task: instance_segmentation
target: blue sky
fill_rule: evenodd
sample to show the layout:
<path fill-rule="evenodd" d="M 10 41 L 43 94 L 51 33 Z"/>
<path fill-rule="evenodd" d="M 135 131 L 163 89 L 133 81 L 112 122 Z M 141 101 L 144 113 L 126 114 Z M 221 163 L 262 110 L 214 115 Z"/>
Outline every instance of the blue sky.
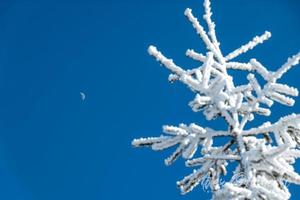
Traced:
<path fill-rule="evenodd" d="M 193 170 L 185 168 L 182 159 L 169 167 L 164 166 L 163 159 L 170 151 L 160 153 L 145 149 L 133 149 L 130 145 L 132 138 L 161 135 L 161 125 L 196 122 L 204 126 L 224 127 L 222 121 L 206 122 L 201 113 L 193 113 L 187 104 L 192 98 L 193 94 L 184 86 L 178 83 L 172 85 L 167 82 L 168 71 L 157 64 L 146 52 L 148 45 L 154 44 L 181 66 L 192 67 L 195 63 L 184 56 L 186 49 L 191 48 L 204 53 L 204 45 L 182 13 L 186 7 L 192 8 L 195 15 L 201 18 L 203 12 L 202 1 L 196 0 L 147 0 L 119 0 L 79 1 L 51 0 L 9 1 L 1 0 L 0 6 L 0 199 L 11 200 L 91 200 L 138 199 L 148 200 L 171 199 L 175 200 L 196 199 L 209 199 L 210 194 L 203 192 L 200 187 L 186 196 L 181 196 L 174 183 Z M 254 57 L 271 69 L 279 68 L 288 57 L 298 52 L 300 47 L 300 0 L 232 0 L 220 1 L 212 0 L 213 17 L 224 54 L 228 53 L 266 30 L 273 32 L 271 39 L 238 59 L 244 62 Z M 273 115 L 268 118 L 257 118 L 253 124 L 260 124 L 266 120 L 273 122 L 283 115 L 294 112 L 300 114 L 299 100 L 292 109 L 277 104 L 273 106 Z M 299 65 L 281 79 L 295 87 L 300 86 L 299 76 L 300 70 Z M 294 200 L 300 198 L 299 186 L 289 185 Z M 80 92 L 84 92 L 86 96 L 84 103 L 80 97 Z M 300 165 L 296 165 L 296 169 L 300 172 Z"/>

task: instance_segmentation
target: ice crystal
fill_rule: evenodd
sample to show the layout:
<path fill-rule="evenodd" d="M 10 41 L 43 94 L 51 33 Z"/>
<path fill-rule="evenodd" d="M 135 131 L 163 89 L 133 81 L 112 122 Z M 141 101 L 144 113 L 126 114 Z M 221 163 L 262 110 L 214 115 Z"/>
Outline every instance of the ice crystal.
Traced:
<path fill-rule="evenodd" d="M 289 199 L 291 196 L 284 182 L 300 184 L 300 175 L 294 171 L 293 164 L 296 158 L 300 157 L 300 115 L 292 114 L 282 118 L 276 123 L 265 122 L 261 126 L 247 130 L 244 129 L 246 123 L 253 120 L 256 115 L 270 116 L 271 112 L 270 108 L 274 101 L 287 106 L 293 106 L 294 102 L 293 96 L 298 96 L 298 89 L 278 82 L 283 75 L 292 67 L 298 64 L 300 59 L 300 52 L 290 58 L 276 71 L 270 71 L 254 58 L 246 63 L 231 61 L 235 58 L 267 40 L 271 37 L 271 33 L 267 31 L 260 36 L 256 36 L 249 42 L 225 56 L 221 52 L 219 43 L 216 36 L 214 23 L 211 19 L 212 14 L 209 0 L 204 0 L 204 7 L 205 13 L 203 17 L 207 24 L 208 32 L 206 32 L 196 17 L 192 14 L 192 10 L 187 8 L 184 13 L 195 29 L 197 33 L 206 45 L 207 51 L 205 55 L 198 53 L 191 49 L 186 50 L 187 56 L 203 64 L 199 67 L 189 70 L 185 70 L 166 57 L 153 45 L 149 46 L 148 53 L 164 66 L 171 71 L 169 78 L 170 82 L 179 81 L 185 84 L 195 93 L 195 98 L 188 104 L 194 112 L 202 112 L 208 121 L 219 117 L 224 118 L 228 126 L 228 130 L 215 130 L 211 128 L 204 128 L 194 123 L 187 125 L 171 126 L 167 125 L 163 126 L 164 135 L 157 137 L 140 138 L 132 141 L 132 145 L 136 147 L 148 146 L 155 150 L 162 150 L 174 146 L 178 148 L 165 161 L 165 165 L 170 165 L 181 155 L 186 161 L 186 166 L 196 168 L 191 174 L 176 183 L 184 195 L 195 188 L 207 174 L 210 178 L 210 187 L 213 193 L 213 199 Z M 243 181 L 220 184 L 220 178 L 227 174 L 227 166 L 229 162 L 238 162 L 234 174 L 244 173 Z M 248 72 L 248 84 L 234 85 L 233 77 L 228 74 L 228 69 L 235 70 L 244 70 Z M 229 142 L 222 146 L 214 146 L 213 142 L 216 137 L 229 137 Z M 260 76 L 264 83 L 259 83 L 256 76 Z M 201 156 L 194 159 L 194 155 Z"/>

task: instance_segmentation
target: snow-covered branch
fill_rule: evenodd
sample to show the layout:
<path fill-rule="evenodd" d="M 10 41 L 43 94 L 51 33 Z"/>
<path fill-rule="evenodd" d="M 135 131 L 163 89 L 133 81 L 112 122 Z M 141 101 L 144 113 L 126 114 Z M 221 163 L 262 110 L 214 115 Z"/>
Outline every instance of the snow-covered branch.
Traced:
<path fill-rule="evenodd" d="M 251 41 L 232 52 L 225 57 L 225 60 L 228 61 L 233 59 L 240 55 L 240 54 L 245 53 L 249 50 L 253 49 L 253 48 L 259 44 L 263 43 L 264 41 L 269 39 L 271 37 L 271 33 L 267 31 L 262 35 L 260 36 L 255 36 Z"/>
<path fill-rule="evenodd" d="M 207 33 L 188 7 L 184 13 L 195 29 L 197 33 L 203 41 L 208 51 L 202 54 L 190 48 L 186 52 L 186 56 L 200 62 L 200 66 L 192 69 L 186 69 L 175 64 L 172 59 L 167 58 L 153 45 L 149 46 L 148 53 L 171 72 L 169 76 L 169 81 L 173 82 L 178 80 L 189 87 L 195 94 L 194 99 L 190 101 L 189 105 L 194 112 L 202 112 L 207 120 L 213 120 L 220 117 L 224 119 L 227 125 L 227 130 L 218 130 L 208 127 L 204 128 L 194 123 L 188 125 L 182 124 L 178 126 L 163 126 L 164 135 L 137 139 L 132 140 L 133 147 L 150 147 L 156 151 L 176 147 L 174 151 L 165 161 L 165 165 L 170 165 L 180 157 L 186 160 L 185 165 L 196 169 L 189 175 L 177 182 L 182 194 L 188 193 L 208 177 L 211 190 L 213 191 L 213 199 L 227 200 L 236 199 L 279 199 L 290 199 L 290 194 L 284 182 L 300 184 L 300 175 L 296 173 L 293 167 L 295 160 L 300 157 L 300 115 L 292 114 L 281 118 L 275 123 L 266 122 L 255 128 L 244 130 L 246 123 L 255 119 L 256 114 L 267 116 L 271 115 L 271 106 L 276 102 L 292 107 L 296 101 L 290 97 L 296 97 L 299 93 L 296 88 L 277 82 L 287 71 L 300 62 L 300 52 L 293 56 L 275 72 L 269 70 L 264 65 L 254 58 L 247 62 L 232 61 L 233 59 L 257 46 L 271 37 L 271 33 L 267 31 L 260 36 L 254 37 L 251 41 L 223 57 L 215 30 L 215 24 L 211 18 L 212 14 L 209 0 L 204 0 L 204 7 L 205 13 L 203 17 L 207 24 L 208 29 Z M 232 178 L 237 175 L 243 175 L 240 182 L 232 181 L 221 184 L 220 179 L 227 174 L 227 165 L 232 162 L 238 163 Z M 247 78 L 248 82 L 242 85 L 234 85 L 234 78 L 230 74 L 230 70 L 244 70 L 248 73 Z M 225 138 L 224 145 L 215 146 L 214 141 L 220 137 Z"/>

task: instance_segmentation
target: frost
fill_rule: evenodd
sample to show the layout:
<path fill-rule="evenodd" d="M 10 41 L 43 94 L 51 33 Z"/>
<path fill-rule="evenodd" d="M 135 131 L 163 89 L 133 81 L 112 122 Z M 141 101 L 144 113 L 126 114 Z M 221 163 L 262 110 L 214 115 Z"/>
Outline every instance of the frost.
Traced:
<path fill-rule="evenodd" d="M 267 31 L 260 36 L 256 36 L 249 42 L 225 56 L 221 52 L 219 43 L 216 36 L 214 23 L 211 19 L 212 14 L 209 0 L 204 0 L 204 7 L 205 13 L 203 17 L 207 24 L 208 30 L 207 33 L 192 12 L 191 8 L 187 8 L 184 13 L 206 46 L 207 51 L 204 55 L 192 49 L 185 51 L 187 56 L 201 63 L 200 67 L 186 70 L 175 64 L 173 60 L 168 58 L 153 45 L 149 46 L 148 53 L 170 71 L 169 82 L 179 81 L 185 84 L 195 95 L 194 99 L 190 101 L 189 105 L 194 112 L 202 112 L 208 121 L 218 118 L 223 118 L 228 126 L 227 130 L 217 130 L 207 127 L 203 127 L 194 123 L 175 126 L 167 125 L 163 126 L 164 135 L 132 140 L 132 146 L 141 147 L 147 146 L 156 151 L 176 146 L 175 151 L 165 159 L 165 164 L 170 165 L 180 157 L 184 158 L 186 166 L 194 168 L 193 172 L 177 182 L 182 194 L 190 192 L 207 177 L 209 177 L 209 185 L 213 193 L 213 199 L 289 199 L 291 196 L 284 182 L 300 184 L 300 175 L 294 171 L 293 164 L 300 155 L 300 115 L 292 114 L 280 119 L 275 123 L 266 122 L 257 127 L 246 130 L 244 128 L 247 122 L 254 120 L 255 115 L 268 116 L 272 113 L 270 109 L 275 102 L 288 106 L 293 106 L 295 101 L 292 97 L 298 96 L 298 89 L 278 82 L 283 75 L 300 61 L 300 52 L 290 58 L 276 71 L 270 71 L 262 64 L 254 58 L 245 63 L 237 62 L 231 60 L 252 49 L 257 45 L 263 43 L 271 37 L 271 33 Z M 237 174 L 244 174 L 242 181 L 220 184 L 221 177 L 227 174 L 227 165 L 232 162 L 238 162 L 233 177 Z M 233 77 L 228 74 L 228 69 L 235 70 L 244 70 L 249 73 L 247 77 L 248 83 L 241 85 L 234 85 Z M 221 146 L 214 146 L 214 140 L 219 137 L 228 138 L 227 143 Z M 262 77 L 263 83 L 258 82 L 258 76 Z"/>

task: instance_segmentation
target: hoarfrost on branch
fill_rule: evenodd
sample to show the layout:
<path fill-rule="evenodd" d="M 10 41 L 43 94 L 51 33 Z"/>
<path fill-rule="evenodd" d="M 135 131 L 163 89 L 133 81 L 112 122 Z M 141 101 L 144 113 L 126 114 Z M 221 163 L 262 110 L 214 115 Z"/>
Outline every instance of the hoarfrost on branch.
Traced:
<path fill-rule="evenodd" d="M 294 171 L 293 164 L 296 158 L 300 157 L 300 115 L 292 114 L 282 118 L 275 123 L 265 122 L 261 126 L 247 130 L 244 129 L 246 123 L 253 120 L 255 115 L 269 116 L 271 112 L 270 107 L 276 102 L 288 106 L 293 106 L 295 101 L 292 97 L 298 96 L 298 89 L 279 82 L 281 77 L 294 66 L 298 65 L 300 58 L 300 52 L 290 58 L 276 71 L 270 71 L 255 58 L 246 63 L 231 61 L 235 58 L 267 40 L 271 37 L 271 33 L 267 31 L 261 35 L 255 37 L 249 42 L 225 56 L 222 53 L 215 32 L 215 25 L 211 18 L 210 0 L 204 0 L 204 7 L 205 13 L 203 17 L 207 24 L 208 32 L 206 32 L 196 17 L 192 14 L 192 10 L 187 8 L 184 13 L 206 46 L 208 52 L 204 55 L 189 48 L 186 52 L 187 56 L 201 63 L 200 67 L 186 70 L 174 63 L 172 59 L 167 58 L 153 45 L 149 46 L 148 53 L 164 66 L 171 71 L 169 82 L 179 81 L 185 84 L 195 93 L 195 98 L 188 104 L 194 112 L 202 112 L 208 121 L 219 117 L 224 118 L 228 126 L 228 130 L 216 130 L 198 125 L 194 123 L 175 126 L 167 125 L 163 126 L 164 135 L 157 137 L 140 138 L 132 141 L 132 145 L 136 147 L 148 146 L 155 150 L 162 150 L 177 145 L 176 151 L 164 160 L 166 165 L 170 165 L 181 156 L 186 160 L 186 166 L 195 168 L 193 172 L 176 183 L 183 194 L 190 192 L 206 177 L 210 177 L 210 187 L 213 193 L 213 199 L 289 199 L 291 196 L 284 182 L 300 184 L 300 175 Z M 233 176 L 239 173 L 244 173 L 243 180 L 236 183 L 230 181 L 220 186 L 220 178 L 226 175 L 228 162 L 238 162 Z M 235 85 L 233 81 L 233 77 L 228 74 L 228 69 L 235 70 L 243 70 L 248 71 L 247 84 Z M 219 137 L 228 137 L 228 142 L 222 146 L 213 146 L 214 139 Z M 258 76 L 265 81 L 262 85 L 257 81 Z"/>

